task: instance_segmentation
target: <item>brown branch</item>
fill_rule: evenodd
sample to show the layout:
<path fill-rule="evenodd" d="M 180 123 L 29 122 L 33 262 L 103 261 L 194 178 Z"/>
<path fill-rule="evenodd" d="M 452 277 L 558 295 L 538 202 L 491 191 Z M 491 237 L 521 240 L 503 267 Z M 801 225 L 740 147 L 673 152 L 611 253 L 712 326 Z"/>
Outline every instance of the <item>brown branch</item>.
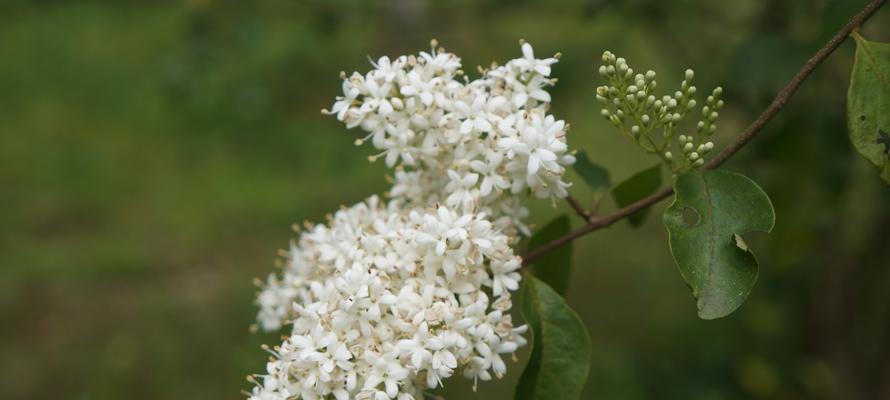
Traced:
<path fill-rule="evenodd" d="M 570 195 L 566 196 L 566 200 L 577 213 L 583 219 L 587 222 L 589 222 L 591 218 L 590 212 L 585 209 L 580 203 L 577 199 L 576 199 Z"/>
<path fill-rule="evenodd" d="M 863 24 L 879 9 L 883 6 L 886 0 L 872 0 L 858 13 L 820 49 L 806 63 L 792 78 L 784 88 L 778 92 L 775 98 L 765 110 L 729 145 L 702 167 L 706 169 L 713 169 L 724 163 L 752 140 L 786 105 L 801 85 L 821 63 L 841 45 L 851 33 Z M 550 251 L 589 233 L 609 226 L 620 220 L 625 218 L 638 211 L 654 204 L 670 196 L 673 192 L 673 188 L 664 188 L 658 192 L 607 215 L 601 217 L 589 218 L 587 224 L 547 244 L 528 252 L 523 258 L 523 265 L 527 265 L 542 255 Z"/>

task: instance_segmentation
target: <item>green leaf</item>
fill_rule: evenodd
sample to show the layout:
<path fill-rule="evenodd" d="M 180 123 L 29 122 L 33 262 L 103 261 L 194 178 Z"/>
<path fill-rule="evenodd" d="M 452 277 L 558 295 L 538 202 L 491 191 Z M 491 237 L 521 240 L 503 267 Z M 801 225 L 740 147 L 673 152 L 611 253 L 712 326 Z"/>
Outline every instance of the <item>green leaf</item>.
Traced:
<path fill-rule="evenodd" d="M 590 188 L 596 192 L 602 191 L 611 186 L 610 174 L 606 168 L 597 164 L 592 162 L 584 151 L 579 151 L 576 155 L 576 161 L 573 165 L 575 171 L 587 184 Z"/>
<path fill-rule="evenodd" d="M 674 187 L 676 197 L 673 203 L 664 213 L 664 223 L 668 231 L 671 251 L 683 277 L 692 290 L 697 301 L 698 315 L 704 319 L 716 319 L 730 314 L 742 304 L 750 292 L 757 278 L 758 266 L 755 256 L 740 235 L 752 231 L 771 231 L 775 221 L 775 214 L 770 199 L 756 183 L 742 175 L 725 171 L 692 171 L 677 177 Z"/>
<path fill-rule="evenodd" d="M 624 207 L 631 204 L 652 194 L 662 185 L 661 170 L 661 164 L 659 164 L 637 173 L 615 187 L 612 192 L 614 199 L 619 207 Z M 638 226 L 643 222 L 649 211 L 649 206 L 634 213 L 627 218 L 628 222 L 633 226 Z"/>
<path fill-rule="evenodd" d="M 561 296 L 543 282 L 525 273 L 521 290 L 521 311 L 534 336 L 531 347 L 531 355 L 527 365 L 517 385 L 514 398 L 518 400 L 571 400 L 580 398 L 589 371 L 591 355 L 591 348 L 589 336 L 583 323 L 578 316 L 565 302 Z"/>
<path fill-rule="evenodd" d="M 532 271 L 536 277 L 543 281 L 560 294 L 564 295 L 569 283 L 571 267 L 572 244 L 571 242 L 547 253 L 536 260 L 532 266 Z M 568 216 L 563 215 L 558 217 L 536 232 L 529 241 L 529 248 L 534 249 L 542 246 L 570 232 L 570 224 Z"/>
<path fill-rule="evenodd" d="M 890 183 L 890 44 L 868 41 L 854 33 L 857 44 L 855 60 L 848 93 L 847 110 L 848 122 L 851 139 L 855 147 L 862 155 L 879 168 L 881 176 L 885 182 Z"/>

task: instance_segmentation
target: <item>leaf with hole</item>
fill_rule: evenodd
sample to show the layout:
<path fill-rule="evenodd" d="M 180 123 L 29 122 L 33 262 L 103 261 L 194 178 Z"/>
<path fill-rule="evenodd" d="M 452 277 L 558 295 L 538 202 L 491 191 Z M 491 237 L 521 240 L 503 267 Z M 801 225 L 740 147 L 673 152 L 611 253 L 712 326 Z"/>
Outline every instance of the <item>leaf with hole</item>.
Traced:
<path fill-rule="evenodd" d="M 626 180 L 619 184 L 613 189 L 612 193 L 618 207 L 625 207 L 654 193 L 662 185 L 661 170 L 661 163 L 637 173 Z M 639 226 L 645 219 L 648 214 L 650 207 L 646 207 L 630 215 L 627 219 L 632 226 Z"/>
<path fill-rule="evenodd" d="M 516 386 L 514 398 L 518 400 L 570 400 L 579 399 L 587 378 L 590 365 L 591 353 L 590 339 L 585 326 L 578 316 L 565 302 L 561 296 L 543 282 L 526 273 L 520 290 L 522 315 L 533 333 L 530 359 Z"/>
<path fill-rule="evenodd" d="M 602 166 L 592 162 L 583 150 L 576 153 L 576 161 L 573 165 L 575 171 L 593 191 L 598 192 L 608 189 L 611 185 L 610 175 L 607 169 Z"/>
<path fill-rule="evenodd" d="M 532 263 L 532 271 L 536 277 L 543 281 L 560 294 L 564 295 L 568 286 L 571 268 L 572 242 L 559 247 L 543 255 Z M 537 231 L 531 238 L 528 245 L 530 249 L 538 248 L 570 232 L 570 224 L 568 216 L 563 215 L 558 217 Z"/>
<path fill-rule="evenodd" d="M 757 278 L 758 272 L 757 260 L 741 235 L 753 231 L 771 231 L 774 225 L 775 215 L 770 199 L 756 183 L 741 174 L 718 170 L 694 171 L 678 176 L 674 185 L 676 196 L 674 202 L 664 213 L 663 220 L 668 232 L 671 252 L 684 279 L 691 288 L 696 299 L 699 316 L 704 319 L 720 318 L 733 312 L 742 304 L 750 292 Z"/>
<path fill-rule="evenodd" d="M 857 44 L 855 60 L 848 94 L 847 109 L 850 137 L 857 151 L 879 168 L 881 176 L 885 182 L 890 183 L 890 44 L 867 41 L 858 34 L 854 33 Z"/>

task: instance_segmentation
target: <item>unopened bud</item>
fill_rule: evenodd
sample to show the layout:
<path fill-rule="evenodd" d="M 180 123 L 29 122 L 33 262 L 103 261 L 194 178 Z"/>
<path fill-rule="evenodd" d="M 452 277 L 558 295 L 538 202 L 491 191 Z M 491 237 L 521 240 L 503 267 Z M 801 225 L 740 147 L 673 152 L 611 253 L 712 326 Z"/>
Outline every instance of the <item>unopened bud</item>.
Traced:
<path fill-rule="evenodd" d="M 688 82 L 694 78 L 694 71 L 691 69 L 687 69 L 685 72 L 685 77 Z"/>

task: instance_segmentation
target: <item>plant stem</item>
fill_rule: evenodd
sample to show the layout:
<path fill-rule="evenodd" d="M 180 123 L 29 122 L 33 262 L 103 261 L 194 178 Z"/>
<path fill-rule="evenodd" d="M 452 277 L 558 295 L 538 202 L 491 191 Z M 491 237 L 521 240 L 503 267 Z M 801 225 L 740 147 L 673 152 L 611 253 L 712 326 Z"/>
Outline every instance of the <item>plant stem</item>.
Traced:
<path fill-rule="evenodd" d="M 831 54 L 857 29 L 871 17 L 884 5 L 887 0 L 872 0 L 857 14 L 821 48 L 817 51 L 779 92 L 767 108 L 762 111 L 758 118 L 736 137 L 736 139 L 701 168 L 712 169 L 719 167 L 751 141 L 786 105 L 801 85 L 822 62 Z M 616 222 L 621 220 L 642 209 L 652 205 L 670 196 L 673 192 L 673 188 L 667 187 L 647 197 L 604 216 L 587 219 L 587 224 L 567 234 L 529 252 L 523 256 L 523 265 L 527 265 L 544 254 L 591 232 L 608 227 Z"/>

